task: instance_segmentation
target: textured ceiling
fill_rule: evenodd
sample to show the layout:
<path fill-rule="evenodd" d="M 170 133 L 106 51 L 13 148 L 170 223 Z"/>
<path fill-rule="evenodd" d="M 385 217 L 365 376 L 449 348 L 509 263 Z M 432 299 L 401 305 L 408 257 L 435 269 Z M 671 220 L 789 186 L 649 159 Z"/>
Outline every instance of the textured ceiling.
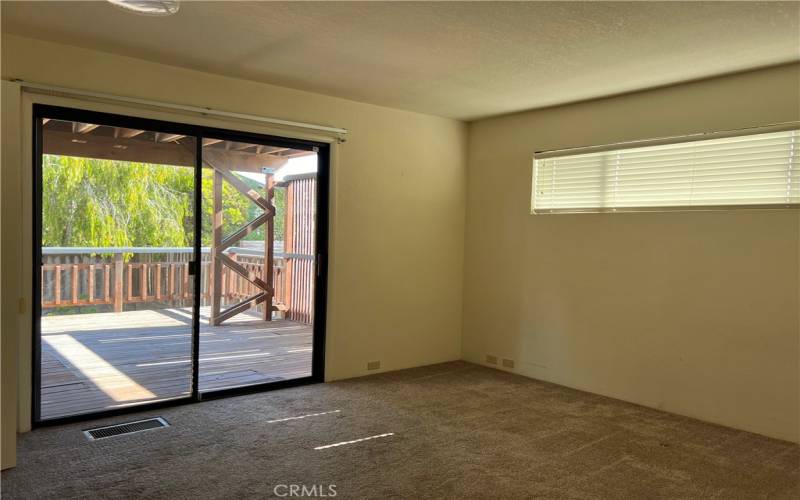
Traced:
<path fill-rule="evenodd" d="M 792 61 L 800 59 L 800 3 L 757 2 L 510 2 L 421 2 L 182 2 L 179 14 L 164 19 L 130 14 L 104 2 L 2 2 L 2 32 L 44 39 L 387 106 L 462 119 L 470 119 L 581 100 Z"/>

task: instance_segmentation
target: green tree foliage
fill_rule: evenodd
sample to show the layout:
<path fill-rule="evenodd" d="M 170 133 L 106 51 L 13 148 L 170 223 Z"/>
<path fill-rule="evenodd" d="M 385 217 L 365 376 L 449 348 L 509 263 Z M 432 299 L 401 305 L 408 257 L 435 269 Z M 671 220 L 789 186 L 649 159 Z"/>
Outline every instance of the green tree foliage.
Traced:
<path fill-rule="evenodd" d="M 43 213 L 43 246 L 85 246 L 98 247 L 117 246 L 184 247 L 193 245 L 193 197 L 194 175 L 193 168 L 62 156 L 45 155 L 43 159 L 42 207 Z M 223 233 L 228 234 L 258 214 L 257 207 L 226 182 L 223 186 Z M 211 218 L 212 214 L 213 172 L 204 168 L 202 188 L 202 245 L 209 246 L 212 240 Z M 281 216 L 284 200 L 283 190 L 277 189 L 275 199 L 279 214 L 276 218 L 276 239 L 282 239 L 283 222 Z M 264 241 L 263 227 L 246 239 Z M 253 188 L 264 189 L 259 183 L 249 179 L 243 179 Z"/>

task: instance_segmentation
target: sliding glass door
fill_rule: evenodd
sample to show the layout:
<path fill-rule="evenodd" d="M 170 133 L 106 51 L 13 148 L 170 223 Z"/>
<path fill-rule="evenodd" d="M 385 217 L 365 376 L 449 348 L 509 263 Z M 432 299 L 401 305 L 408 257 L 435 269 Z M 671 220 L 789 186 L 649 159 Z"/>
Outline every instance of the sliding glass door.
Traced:
<path fill-rule="evenodd" d="M 321 144 L 62 108 L 35 105 L 35 290 L 37 309 L 34 319 L 34 419 L 37 424 L 125 411 L 151 405 L 322 380 L 322 351 L 324 291 L 324 248 L 326 224 L 318 225 L 320 193 L 327 194 L 327 175 L 326 145 Z"/>
<path fill-rule="evenodd" d="M 192 384 L 192 329 L 194 290 L 191 263 L 195 261 L 194 243 L 196 138 L 159 129 L 129 128 L 122 124 L 103 124 L 87 121 L 52 118 L 44 114 L 37 123 L 41 134 L 41 169 L 38 186 L 40 201 L 40 343 L 39 418 L 43 420 L 102 411 L 191 396 Z"/>
<path fill-rule="evenodd" d="M 199 390 L 204 393 L 218 390 L 305 378 L 312 376 L 315 203 L 318 159 L 315 151 L 212 136 L 203 138 L 203 184 L 204 246 L 209 246 L 202 265 L 205 295 L 202 310 L 199 367 Z"/>

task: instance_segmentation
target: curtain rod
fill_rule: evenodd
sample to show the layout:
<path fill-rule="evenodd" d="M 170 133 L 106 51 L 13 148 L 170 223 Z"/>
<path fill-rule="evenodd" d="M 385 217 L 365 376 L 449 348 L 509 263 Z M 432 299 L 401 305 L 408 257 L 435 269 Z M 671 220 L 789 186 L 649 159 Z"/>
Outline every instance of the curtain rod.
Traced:
<path fill-rule="evenodd" d="M 321 131 L 344 135 L 348 133 L 347 129 L 267 117 L 262 116 L 218 110 L 212 108 L 178 104 L 116 95 L 42 84 L 13 78 L 6 81 L 19 84 L 23 88 L 53 92 L 69 95 L 87 97 L 156 107 L 186 111 L 209 115 L 240 119 L 259 122 Z"/>

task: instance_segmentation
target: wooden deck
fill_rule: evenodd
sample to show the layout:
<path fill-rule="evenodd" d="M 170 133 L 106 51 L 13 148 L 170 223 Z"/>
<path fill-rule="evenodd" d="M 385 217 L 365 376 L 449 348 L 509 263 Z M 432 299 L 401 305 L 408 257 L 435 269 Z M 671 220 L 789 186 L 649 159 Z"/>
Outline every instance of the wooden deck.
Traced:
<path fill-rule="evenodd" d="M 97 411 L 186 396 L 190 393 L 191 373 L 191 309 L 161 309 L 42 317 L 42 386 L 41 417 L 45 419 Z M 285 320 L 264 321 L 253 315 L 242 314 L 217 327 L 208 326 L 208 307 L 201 309 L 200 349 L 200 392 L 204 391 L 309 376 L 311 372 L 312 328 L 308 325 Z"/>

